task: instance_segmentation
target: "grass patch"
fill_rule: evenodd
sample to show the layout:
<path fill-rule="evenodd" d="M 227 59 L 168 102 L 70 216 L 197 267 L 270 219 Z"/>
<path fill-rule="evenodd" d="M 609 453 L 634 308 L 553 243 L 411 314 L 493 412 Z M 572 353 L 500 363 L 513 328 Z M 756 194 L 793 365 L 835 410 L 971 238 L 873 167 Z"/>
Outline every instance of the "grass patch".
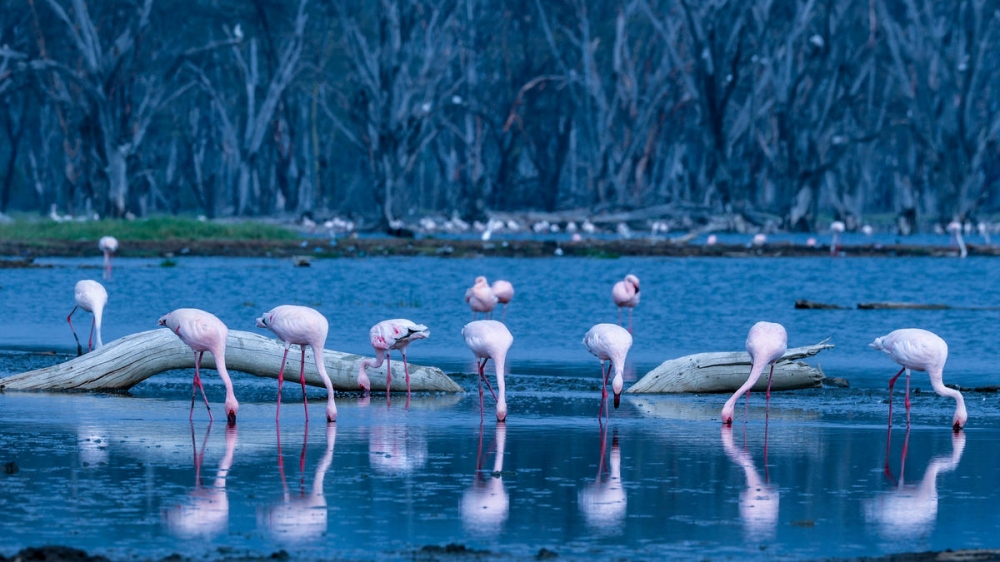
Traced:
<path fill-rule="evenodd" d="M 110 235 L 122 241 L 138 240 L 203 239 L 234 240 L 293 240 L 301 237 L 295 231 L 278 225 L 251 221 L 229 222 L 201 221 L 190 218 L 160 216 L 129 221 L 117 220 L 55 222 L 47 220 L 17 220 L 12 223 L 0 224 L 0 239 L 12 241 L 22 241 L 51 239 L 70 240 L 98 240 L 101 236 Z"/>

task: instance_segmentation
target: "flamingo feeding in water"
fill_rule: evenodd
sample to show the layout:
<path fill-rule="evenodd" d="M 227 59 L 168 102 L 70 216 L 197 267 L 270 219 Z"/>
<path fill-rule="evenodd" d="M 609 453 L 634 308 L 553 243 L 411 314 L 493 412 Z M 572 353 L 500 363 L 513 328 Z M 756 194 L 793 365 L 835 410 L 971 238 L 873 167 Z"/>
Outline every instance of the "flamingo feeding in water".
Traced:
<path fill-rule="evenodd" d="M 320 313 L 309 307 L 294 305 L 279 305 L 255 320 L 257 327 L 269 329 L 284 343 L 284 353 L 277 379 L 278 385 L 276 421 L 280 419 L 281 392 L 283 381 L 283 376 L 290 345 L 301 345 L 300 374 L 300 382 L 302 387 L 306 421 L 308 424 L 308 402 L 306 396 L 306 385 L 304 372 L 306 347 L 312 346 L 317 370 L 328 392 L 326 415 L 328 422 L 336 422 L 337 412 L 332 383 L 327 373 L 323 359 L 323 352 L 329 328 L 328 320 Z"/>
<path fill-rule="evenodd" d="M 112 236 L 104 236 L 99 239 L 98 247 L 104 253 L 104 278 L 110 280 L 112 275 L 111 256 L 118 250 L 118 242 L 116 238 Z"/>
<path fill-rule="evenodd" d="M 875 339 L 869 346 L 886 354 L 903 367 L 890 379 L 889 386 L 890 395 L 889 406 L 889 426 L 892 420 L 892 389 L 897 378 L 906 371 L 906 385 L 905 406 L 908 426 L 910 421 L 909 383 L 911 370 L 926 371 L 929 377 L 932 388 L 939 395 L 953 398 L 956 402 L 956 408 L 953 418 L 952 431 L 959 432 L 965 425 L 968 417 L 962 394 L 957 390 L 946 387 L 943 382 L 943 368 L 947 359 L 948 347 L 945 341 L 934 333 L 922 329 L 909 328 L 896 330 L 886 335 Z"/>
<path fill-rule="evenodd" d="M 389 351 L 398 350 L 402 356 L 408 397 L 410 393 L 410 379 L 406 357 L 406 347 L 413 341 L 426 338 L 431 334 L 425 325 L 416 324 L 408 319 L 393 319 L 379 322 L 370 329 L 370 340 L 376 354 L 375 359 L 365 359 L 361 363 L 358 375 L 358 385 L 366 390 L 370 390 L 370 381 L 366 371 L 367 366 L 378 368 L 385 360 L 387 367 L 386 395 L 389 399 L 391 379 L 391 363 L 389 359 Z"/>
<path fill-rule="evenodd" d="M 482 384 L 484 380 L 497 401 L 496 411 L 497 421 L 504 422 L 507 414 L 507 406 L 505 398 L 504 365 L 507 353 L 513 341 L 513 337 L 505 325 L 500 322 L 492 320 L 480 320 L 468 323 L 462 330 L 462 334 L 468 346 L 473 352 L 477 360 L 479 380 L 479 392 L 482 418 L 484 412 Z M 497 383 L 497 390 L 495 394 L 484 372 L 486 362 L 493 358 Z"/>
<path fill-rule="evenodd" d="M 770 369 L 766 397 L 766 407 L 769 407 L 770 386 L 775 364 L 785 353 L 787 349 L 787 334 L 785 328 L 780 324 L 761 321 L 751 327 L 746 342 L 746 349 L 751 359 L 751 370 L 747 380 L 726 402 L 721 412 L 722 423 L 731 426 L 735 403 L 741 395 L 746 394 L 746 404 L 748 410 L 749 394 L 750 390 L 759 379 L 765 366 L 770 365 Z M 746 421 L 746 412 L 744 422 Z"/>
<path fill-rule="evenodd" d="M 619 311 L 619 324 L 622 324 L 622 308 L 629 308 L 629 326 L 628 331 L 632 333 L 632 314 L 634 307 L 638 304 L 640 299 L 639 288 L 639 281 L 638 277 L 632 274 L 627 274 L 623 280 L 616 283 L 612 289 L 612 298 Z"/>
<path fill-rule="evenodd" d="M 101 330 L 103 311 L 108 299 L 107 291 L 99 282 L 91 280 L 81 280 L 76 283 L 74 293 L 76 305 L 66 317 L 78 346 L 78 356 L 82 354 L 82 347 L 71 321 L 72 316 L 79 307 L 93 314 L 90 336 L 88 340 L 88 351 L 94 349 L 93 342 L 96 331 L 97 349 L 102 346 Z"/>
<path fill-rule="evenodd" d="M 514 290 L 513 286 L 509 281 L 503 280 L 495 280 L 491 286 L 491 289 L 496 297 L 498 303 L 504 305 L 501 321 L 504 320 L 508 304 L 510 303 L 514 295 Z"/>
<path fill-rule="evenodd" d="M 483 313 L 485 318 L 489 317 L 498 301 L 497 297 L 484 276 L 476 277 L 474 285 L 468 289 L 465 294 L 465 300 L 469 305 L 473 314 L 474 321 L 477 313 Z"/>
<path fill-rule="evenodd" d="M 607 385 L 610 374 L 613 368 L 615 374 L 612 383 L 614 399 L 614 407 L 618 409 L 623 386 L 623 374 L 625 359 L 633 341 L 631 334 L 621 326 L 607 323 L 602 323 L 594 326 L 587 332 L 583 339 L 583 343 L 591 353 L 601 360 L 602 376 L 603 380 L 602 389 L 602 397 L 600 414 L 606 406 L 607 398 Z M 604 369 L 605 361 L 610 361 L 607 370 Z"/>
<path fill-rule="evenodd" d="M 213 314 L 199 309 L 183 308 L 173 311 L 159 318 L 158 324 L 167 327 L 195 352 L 195 371 L 193 381 L 191 411 L 190 419 L 193 419 L 193 412 L 196 388 L 200 389 L 211 420 L 214 420 L 200 376 L 201 363 L 205 351 L 211 352 L 215 360 L 216 368 L 226 388 L 225 408 L 228 424 L 235 424 L 239 407 L 225 363 L 225 352 L 228 329 L 224 323 Z"/>
<path fill-rule="evenodd" d="M 833 221 L 830 226 L 832 234 L 830 250 L 830 255 L 835 256 L 839 254 L 840 250 L 840 239 L 841 235 L 845 230 L 845 225 L 843 222 L 838 220 L 839 221 Z"/>

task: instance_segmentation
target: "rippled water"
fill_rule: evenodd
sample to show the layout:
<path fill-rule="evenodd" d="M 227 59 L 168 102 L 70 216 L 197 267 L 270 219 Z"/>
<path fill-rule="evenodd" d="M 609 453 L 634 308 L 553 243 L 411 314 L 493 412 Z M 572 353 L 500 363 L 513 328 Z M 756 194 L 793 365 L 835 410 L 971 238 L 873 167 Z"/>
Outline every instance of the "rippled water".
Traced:
<path fill-rule="evenodd" d="M 155 327 L 158 316 L 182 305 L 210 309 L 234 329 L 254 330 L 253 317 L 279 303 L 315 306 L 332 322 L 327 348 L 368 354 L 367 329 L 381 318 L 405 317 L 431 326 L 431 338 L 410 346 L 410 361 L 441 366 L 470 392 L 463 395 L 414 395 L 411 401 L 338 393 L 339 420 L 335 427 L 320 423 L 324 392 L 310 388 L 313 424 L 305 425 L 298 387 L 286 385 L 280 429 L 274 422 L 274 381 L 236 373 L 234 379 L 241 406 L 239 426 L 209 425 L 203 408 L 189 425 L 190 372 L 174 371 L 150 378 L 126 395 L 0 393 L 0 536 L 0 555 L 26 547 L 57 542 L 116 557 L 268 555 L 280 548 L 301 558 L 408 558 L 425 546 L 454 544 L 527 558 L 544 548 L 571 557 L 683 558 L 856 556 L 947 548 L 995 547 L 1000 406 L 996 394 L 966 393 L 970 418 L 967 430 L 957 438 L 948 430 L 953 403 L 930 392 L 925 374 L 914 373 L 913 427 L 907 435 L 901 407 L 891 436 L 886 435 L 886 382 L 896 364 L 866 346 L 874 337 L 905 326 L 931 328 L 951 346 L 944 381 L 970 387 L 996 384 L 999 259 L 462 259 L 408 258 L 314 261 L 310 268 L 295 268 L 286 260 L 180 258 L 176 267 L 162 267 L 159 260 L 118 260 L 105 322 L 104 341 Z M 766 426 L 762 397 L 753 395 L 747 424 L 722 429 L 716 420 L 724 395 L 626 396 L 604 426 L 597 423 L 599 364 L 579 342 L 593 323 L 618 320 L 609 296 L 611 284 L 630 271 L 643 280 L 626 386 L 665 359 L 705 351 L 742 349 L 748 327 L 761 318 L 784 323 L 792 347 L 830 338 L 837 347 L 812 358 L 829 376 L 846 377 L 853 386 L 774 394 Z M 76 279 L 101 277 L 95 260 L 55 259 L 51 268 L 0 272 L 5 314 L 0 333 L 0 376 L 63 361 L 76 347 L 66 323 Z M 461 296 L 478 274 L 511 280 L 518 291 L 506 317 L 515 341 L 509 356 L 509 416 L 507 424 L 481 423 L 471 356 L 459 333 L 471 316 Z M 953 305 L 950 310 L 794 310 L 793 302 L 801 298 L 853 307 L 859 302 L 902 301 Z M 222 402 L 221 384 L 211 371 L 205 377 L 210 401 Z"/>

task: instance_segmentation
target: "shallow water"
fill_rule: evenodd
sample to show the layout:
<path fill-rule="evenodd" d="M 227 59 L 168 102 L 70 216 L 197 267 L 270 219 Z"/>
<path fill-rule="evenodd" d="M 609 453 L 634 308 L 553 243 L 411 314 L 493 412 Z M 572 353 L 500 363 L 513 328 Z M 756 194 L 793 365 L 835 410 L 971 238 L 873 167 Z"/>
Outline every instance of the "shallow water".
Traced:
<path fill-rule="evenodd" d="M 570 557 L 685 558 L 819 558 L 952 548 L 996 547 L 1000 410 L 996 394 L 967 393 L 970 423 L 958 438 L 948 430 L 954 403 L 931 393 L 925 375 L 915 372 L 911 432 L 898 402 L 892 436 L 886 436 L 886 381 L 897 369 L 890 359 L 866 347 L 873 338 L 905 325 L 933 329 L 951 345 L 944 380 L 967 387 L 996 384 L 998 279 L 1000 259 L 466 259 L 410 258 L 314 261 L 311 268 L 295 268 L 286 260 L 180 258 L 176 267 L 162 268 L 159 260 L 117 260 L 103 340 L 155 327 L 158 316 L 182 305 L 212 310 L 233 329 L 254 330 L 253 317 L 279 303 L 299 303 L 319 308 L 332 322 L 327 348 L 368 354 L 367 329 L 378 320 L 403 316 L 430 326 L 433 336 L 410 347 L 410 361 L 441 366 L 470 392 L 460 395 L 395 395 L 389 408 L 384 397 L 338 393 L 339 420 L 334 427 L 321 423 L 324 392 L 310 388 L 312 423 L 306 426 L 297 387 L 286 385 L 280 428 L 274 422 L 274 382 L 236 373 L 234 379 L 242 410 L 237 428 L 209 424 L 202 406 L 188 423 L 191 372 L 175 371 L 154 376 L 125 395 L 10 393 L 0 395 L 0 463 L 15 463 L 0 478 L 0 554 L 9 555 L 25 546 L 60 543 L 115 557 L 267 555 L 281 548 L 301 558 L 408 558 L 425 545 L 457 544 L 522 557 L 534 556 L 542 547 Z M 762 396 L 753 395 L 747 424 L 722 429 L 717 421 L 724 395 L 626 396 L 604 426 L 598 424 L 599 364 L 581 345 L 582 334 L 596 321 L 617 321 L 609 286 L 629 271 L 642 279 L 642 301 L 634 314 L 635 340 L 627 371 L 633 381 L 667 358 L 704 351 L 742 349 L 748 327 L 761 318 L 784 323 L 792 347 L 830 338 L 837 347 L 812 358 L 828 375 L 849 378 L 852 388 L 776 393 L 766 423 Z M 94 259 L 54 259 L 49 269 L 3 270 L 0 280 L 6 308 L 0 339 L 0 376 L 63 361 L 76 347 L 65 321 L 76 279 L 101 277 Z M 471 316 L 461 296 L 477 274 L 510 279 L 518 291 L 506 317 L 515 339 L 509 358 L 509 417 L 506 425 L 480 419 L 471 355 L 459 334 Z M 794 310 L 798 297 L 849 306 L 872 301 L 934 302 L 962 308 L 928 311 Z M 213 405 L 222 402 L 221 385 L 210 371 L 205 384 Z M 85 328 L 90 320 L 78 312 L 73 325 Z M 9 350 L 57 351 L 55 356 Z"/>

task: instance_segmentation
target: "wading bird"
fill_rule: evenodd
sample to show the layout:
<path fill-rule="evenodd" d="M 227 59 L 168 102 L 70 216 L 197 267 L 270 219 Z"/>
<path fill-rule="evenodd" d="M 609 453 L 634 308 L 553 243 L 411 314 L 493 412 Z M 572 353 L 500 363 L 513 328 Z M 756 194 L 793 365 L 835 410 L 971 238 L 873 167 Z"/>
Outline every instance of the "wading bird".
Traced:
<path fill-rule="evenodd" d="M 513 337 L 505 325 L 500 322 L 492 320 L 481 320 L 468 323 L 462 330 L 462 334 L 468 346 L 474 352 L 477 362 L 479 381 L 479 392 L 482 418 L 484 412 L 482 383 L 485 382 L 497 401 L 496 414 L 498 421 L 504 421 L 507 414 L 507 406 L 505 398 L 504 366 L 507 353 L 513 341 Z M 485 365 L 491 357 L 494 361 L 498 392 L 494 393 L 484 372 Z"/>
<path fill-rule="evenodd" d="M 116 238 L 112 236 L 103 236 L 99 241 L 98 245 L 104 256 L 104 278 L 110 280 L 112 275 L 111 256 L 118 250 L 118 242 Z"/>
<path fill-rule="evenodd" d="M 830 226 L 832 234 L 830 250 L 830 255 L 835 256 L 839 254 L 840 250 L 840 241 L 841 235 L 845 230 L 845 224 L 841 221 L 833 221 Z"/>
<path fill-rule="evenodd" d="M 750 329 L 746 342 L 746 349 L 750 356 L 752 365 L 748 379 L 725 403 L 721 413 L 721 419 L 724 424 L 731 425 L 733 416 L 735 403 L 741 395 L 746 394 L 746 408 L 748 410 L 749 394 L 750 390 L 759 379 L 765 366 L 770 365 L 770 369 L 766 397 L 766 408 L 769 408 L 769 401 L 771 382 L 773 376 L 774 364 L 783 356 L 787 349 L 787 334 L 785 328 L 780 324 L 762 321 L 757 323 Z M 745 416 L 744 422 L 746 422 L 746 409 Z"/>
<path fill-rule="evenodd" d="M 358 375 L 358 385 L 366 390 L 370 390 L 370 382 L 366 369 L 369 366 L 377 368 L 381 366 L 384 360 L 387 366 L 386 394 L 388 399 L 390 393 L 391 375 L 391 364 L 388 353 L 392 350 L 398 350 L 402 356 L 407 390 L 410 395 L 410 379 L 406 357 L 406 347 L 413 341 L 426 338 L 431 334 L 426 326 L 417 324 L 407 319 L 393 319 L 379 322 L 370 329 L 370 342 L 376 353 L 375 359 L 365 359 L 361 363 Z"/>
<path fill-rule="evenodd" d="M 583 343 L 591 353 L 601 360 L 602 375 L 603 381 L 601 407 L 599 413 L 599 417 L 606 407 L 607 397 L 607 384 L 613 368 L 615 374 L 612 383 L 614 399 L 614 407 L 618 409 L 623 386 L 623 372 L 625 360 L 633 341 L 631 334 L 621 326 L 607 323 L 602 323 L 594 326 L 587 332 L 583 339 Z M 606 360 L 610 362 L 606 371 L 604 367 Z"/>
<path fill-rule="evenodd" d="M 66 317 L 78 346 L 78 356 L 82 354 L 82 347 L 71 321 L 72 316 L 79 307 L 93 314 L 90 336 L 88 340 L 88 351 L 94 349 L 93 342 L 96 331 L 96 348 L 103 346 L 101 332 L 103 311 L 108 299 L 107 291 L 99 282 L 91 280 L 81 280 L 76 283 L 74 293 L 76 305 Z"/>
<path fill-rule="evenodd" d="M 497 297 L 484 276 L 477 276 L 473 286 L 467 289 L 464 299 L 469 305 L 473 314 L 473 320 L 475 320 L 477 313 L 483 313 L 485 318 L 489 317 L 498 301 Z"/>
<path fill-rule="evenodd" d="M 639 286 L 639 280 L 634 274 L 627 274 L 623 281 L 616 282 L 612 289 L 612 298 L 619 311 L 619 326 L 622 322 L 622 308 L 629 308 L 629 326 L 628 331 L 632 333 L 632 314 L 634 307 L 638 304 L 640 299 Z"/>
<path fill-rule="evenodd" d="M 495 280 L 491 286 L 491 289 L 496 297 L 498 303 L 504 305 L 501 320 L 502 322 L 504 320 L 508 304 L 510 303 L 514 295 L 514 289 L 511 283 L 505 280 Z"/>

